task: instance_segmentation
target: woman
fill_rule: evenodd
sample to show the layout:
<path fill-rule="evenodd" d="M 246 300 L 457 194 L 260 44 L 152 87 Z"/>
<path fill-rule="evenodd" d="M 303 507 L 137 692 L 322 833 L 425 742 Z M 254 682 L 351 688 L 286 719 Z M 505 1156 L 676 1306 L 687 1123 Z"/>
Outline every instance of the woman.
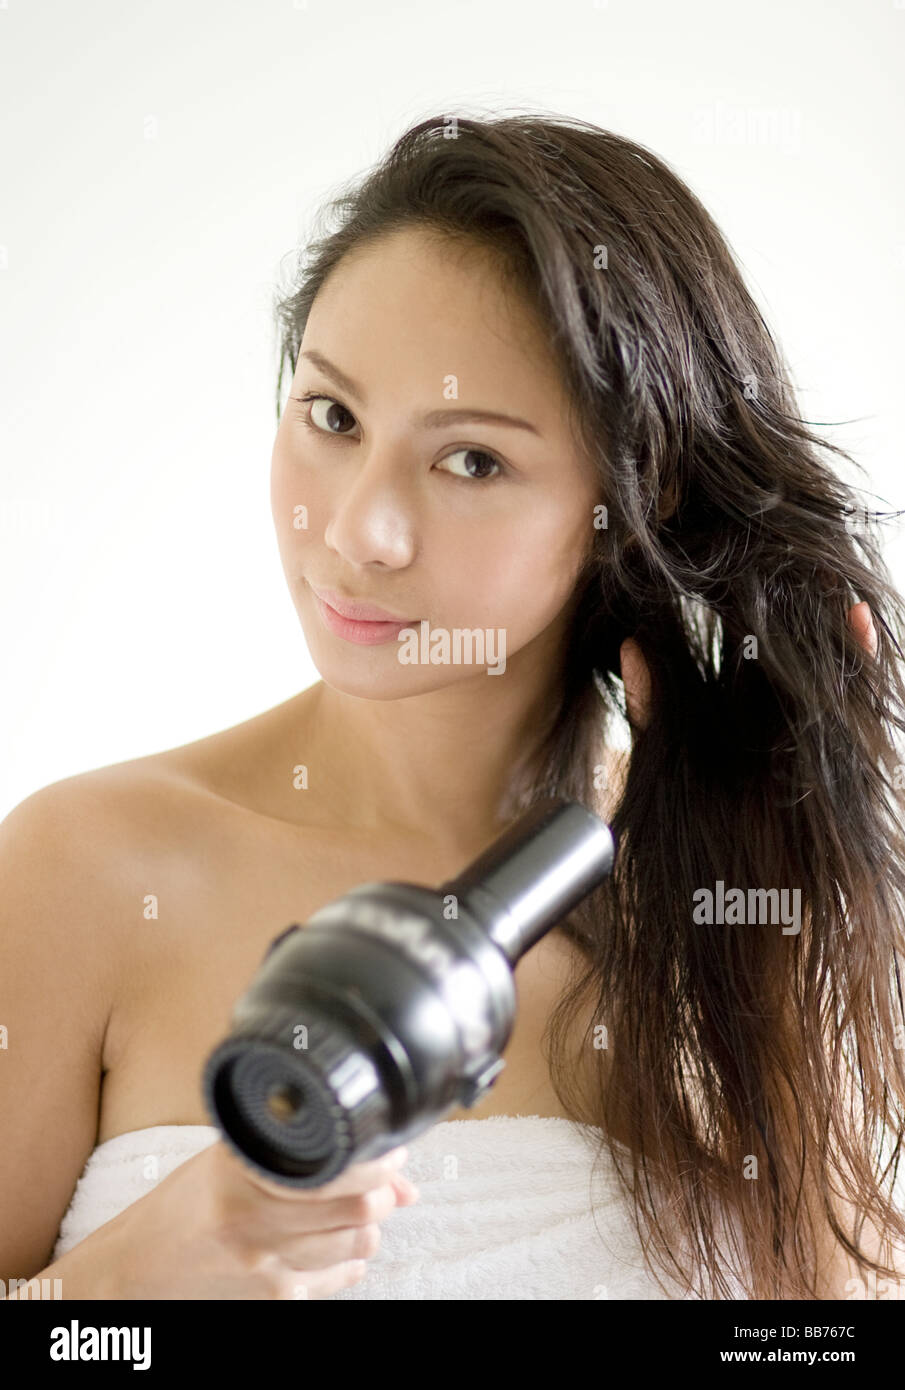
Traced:
<path fill-rule="evenodd" d="M 35 1025 L 29 1039 L 32 1070 L 46 1057 L 44 1107 L 59 1103 L 71 1142 L 63 1157 L 41 1159 L 46 1205 L 3 1259 L 39 1265 L 85 1161 L 94 1149 L 164 1125 L 204 1126 L 199 1070 L 276 931 L 366 879 L 441 882 L 462 868 L 540 795 L 579 799 L 613 822 L 621 846 L 614 875 L 519 964 L 519 1019 L 501 1080 L 470 1119 L 527 1115 L 588 1125 L 622 1183 L 652 1275 L 701 1297 L 852 1297 L 851 1281 L 896 1277 L 891 1242 L 905 1238 L 905 1222 L 891 1190 L 905 1095 L 897 966 L 905 860 L 893 728 L 902 729 L 902 600 L 888 581 L 869 517 L 821 458 L 827 446 L 799 420 L 780 355 L 716 226 L 679 178 L 650 151 L 582 121 L 522 117 L 423 121 L 406 132 L 376 169 L 335 201 L 340 224 L 310 245 L 297 287 L 276 304 L 283 337 L 271 495 L 283 570 L 321 681 L 264 715 L 197 743 L 45 788 L 7 818 L 7 843 L 39 850 L 76 810 L 85 824 L 75 871 L 96 885 L 80 946 L 92 942 L 70 1031 L 92 1043 L 64 1064 Z M 148 1275 L 153 1227 L 188 1201 L 190 1161 L 143 1199 L 157 1220 L 118 1216 Z M 10 1174 L 41 1154 L 39 1106 L 7 1156 Z M 61 979 L 77 949 L 41 915 L 45 949 Z M 620 760 L 610 738 L 622 678 L 632 751 Z M 724 912 L 727 894 L 737 903 L 795 903 L 783 918 Z M 479 632 L 480 654 L 443 639 Z M 431 640 L 409 661 L 411 629 Z M 284 410 L 279 401 L 287 362 L 293 377 Z"/>

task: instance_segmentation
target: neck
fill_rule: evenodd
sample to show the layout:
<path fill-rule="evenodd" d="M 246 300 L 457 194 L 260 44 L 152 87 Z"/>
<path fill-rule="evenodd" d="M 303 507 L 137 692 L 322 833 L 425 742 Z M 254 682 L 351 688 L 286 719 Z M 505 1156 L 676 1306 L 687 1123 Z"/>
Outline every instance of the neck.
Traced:
<path fill-rule="evenodd" d="M 454 845 L 483 844 L 504 830 L 512 817 L 506 810 L 513 776 L 530 765 L 555 708 L 556 691 L 482 673 L 444 688 L 402 700 L 382 701 L 352 697 L 320 682 L 308 692 L 308 745 L 306 756 L 312 785 L 319 768 L 330 790 L 330 810 L 352 831 L 420 837 L 430 834 Z"/>

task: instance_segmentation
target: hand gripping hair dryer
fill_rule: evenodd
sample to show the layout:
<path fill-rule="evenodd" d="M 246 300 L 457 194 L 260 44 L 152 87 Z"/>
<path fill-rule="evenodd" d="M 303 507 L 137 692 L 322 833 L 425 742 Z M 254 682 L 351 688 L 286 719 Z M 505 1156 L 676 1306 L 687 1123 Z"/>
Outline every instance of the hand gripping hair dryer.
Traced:
<path fill-rule="evenodd" d="M 523 955 L 611 873 L 616 848 L 611 830 L 580 803 L 551 798 L 537 803 L 457 877 L 435 889 L 402 882 L 365 883 L 315 912 L 304 927 L 293 923 L 271 943 L 253 983 L 234 1008 L 229 1035 L 210 1054 L 203 1073 L 204 1100 L 230 1148 L 265 1177 L 298 1188 L 317 1187 L 335 1178 L 350 1164 L 376 1158 L 423 1132 L 455 1106 L 471 1107 L 485 1094 L 505 1066 L 501 1056 L 513 1029 L 516 1005 L 513 969 Z"/>

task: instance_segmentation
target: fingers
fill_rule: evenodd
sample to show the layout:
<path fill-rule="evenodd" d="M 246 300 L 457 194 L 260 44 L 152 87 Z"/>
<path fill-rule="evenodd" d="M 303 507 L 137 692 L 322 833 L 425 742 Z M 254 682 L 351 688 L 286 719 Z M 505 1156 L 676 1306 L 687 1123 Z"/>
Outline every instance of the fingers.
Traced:
<path fill-rule="evenodd" d="M 649 672 L 640 648 L 634 639 L 628 638 L 620 645 L 620 668 L 625 691 L 626 709 L 631 725 L 643 729 L 647 725 L 650 715 L 650 699 L 651 689 Z M 853 606 L 849 612 L 848 619 L 855 636 L 871 657 L 875 657 L 878 650 L 878 638 L 869 603 L 862 601 Z"/>
<path fill-rule="evenodd" d="M 373 1258 L 379 1247 L 382 1224 L 398 1205 L 393 1187 L 383 1187 L 355 1197 L 338 1198 L 322 1207 L 316 1225 L 303 1229 L 285 1225 L 268 1233 L 267 1249 L 291 1266 L 300 1269 L 322 1269 L 348 1260 Z"/>
<path fill-rule="evenodd" d="M 372 1259 L 379 1248 L 381 1236 L 381 1224 L 396 1207 L 412 1205 L 419 1200 L 420 1193 L 404 1175 L 398 1172 L 389 1184 L 354 1197 L 338 1198 L 322 1207 L 319 1227 L 314 1232 L 297 1235 L 285 1228 L 277 1233 L 274 1250 L 290 1266 L 297 1269 L 320 1270 L 336 1264 L 338 1260 Z"/>
<path fill-rule="evenodd" d="M 848 619 L 854 633 L 865 649 L 872 657 L 876 656 L 878 648 L 878 639 L 870 608 L 867 602 L 862 601 L 854 605 L 849 612 Z"/>
<path fill-rule="evenodd" d="M 387 1184 L 408 1159 L 407 1149 L 399 1148 L 376 1159 L 350 1165 L 333 1180 L 318 1187 L 300 1189 L 269 1180 L 262 1174 L 243 1165 L 242 1172 L 261 1192 L 284 1201 L 291 1201 L 314 1196 L 327 1199 L 363 1193 L 372 1188 Z"/>
<path fill-rule="evenodd" d="M 374 1160 L 351 1165 L 333 1180 L 318 1187 L 301 1189 L 279 1186 L 243 1165 L 237 1170 L 238 1159 L 224 1147 L 224 1159 L 230 1164 L 234 1175 L 227 1188 L 228 1223 L 236 1238 L 266 1244 L 316 1231 L 380 1221 L 397 1205 L 410 1205 L 418 1196 L 400 1173 L 398 1168 L 408 1159 L 407 1150 L 398 1150 Z"/>
<path fill-rule="evenodd" d="M 350 1165 L 338 1177 L 314 1190 L 323 1198 L 328 1199 L 364 1193 L 375 1187 L 379 1187 L 391 1182 L 408 1160 L 408 1150 L 404 1147 L 400 1147 L 376 1159 Z"/>
<path fill-rule="evenodd" d="M 626 708 L 630 723 L 639 728 L 644 728 L 648 722 L 650 709 L 650 678 L 647 666 L 637 642 L 630 638 L 622 642 L 620 649 L 620 667 L 625 692 Z"/>
<path fill-rule="evenodd" d="M 403 1173 L 397 1173 L 392 1180 L 392 1185 L 397 1194 L 397 1206 L 407 1206 L 416 1202 L 419 1197 L 419 1191 Z"/>

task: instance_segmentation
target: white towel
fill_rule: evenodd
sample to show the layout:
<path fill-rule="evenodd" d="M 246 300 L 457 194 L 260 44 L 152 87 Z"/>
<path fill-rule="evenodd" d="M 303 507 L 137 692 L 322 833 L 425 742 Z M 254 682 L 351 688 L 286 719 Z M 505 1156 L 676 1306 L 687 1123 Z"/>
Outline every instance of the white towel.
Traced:
<path fill-rule="evenodd" d="M 683 1298 L 683 1292 L 669 1284 L 665 1293 L 643 1265 L 638 1238 L 607 1154 L 591 1175 L 598 1131 L 561 1118 L 503 1116 L 471 1121 L 442 1121 L 407 1143 L 409 1157 L 403 1171 L 420 1191 L 415 1205 L 395 1208 L 381 1224 L 381 1245 L 360 1282 L 331 1296 L 336 1299 L 475 1300 L 645 1299 Z M 54 1260 L 147 1192 L 183 1162 L 221 1137 L 214 1126 L 160 1125 L 122 1134 L 98 1146 L 89 1158 L 64 1217 L 53 1254 Z"/>

